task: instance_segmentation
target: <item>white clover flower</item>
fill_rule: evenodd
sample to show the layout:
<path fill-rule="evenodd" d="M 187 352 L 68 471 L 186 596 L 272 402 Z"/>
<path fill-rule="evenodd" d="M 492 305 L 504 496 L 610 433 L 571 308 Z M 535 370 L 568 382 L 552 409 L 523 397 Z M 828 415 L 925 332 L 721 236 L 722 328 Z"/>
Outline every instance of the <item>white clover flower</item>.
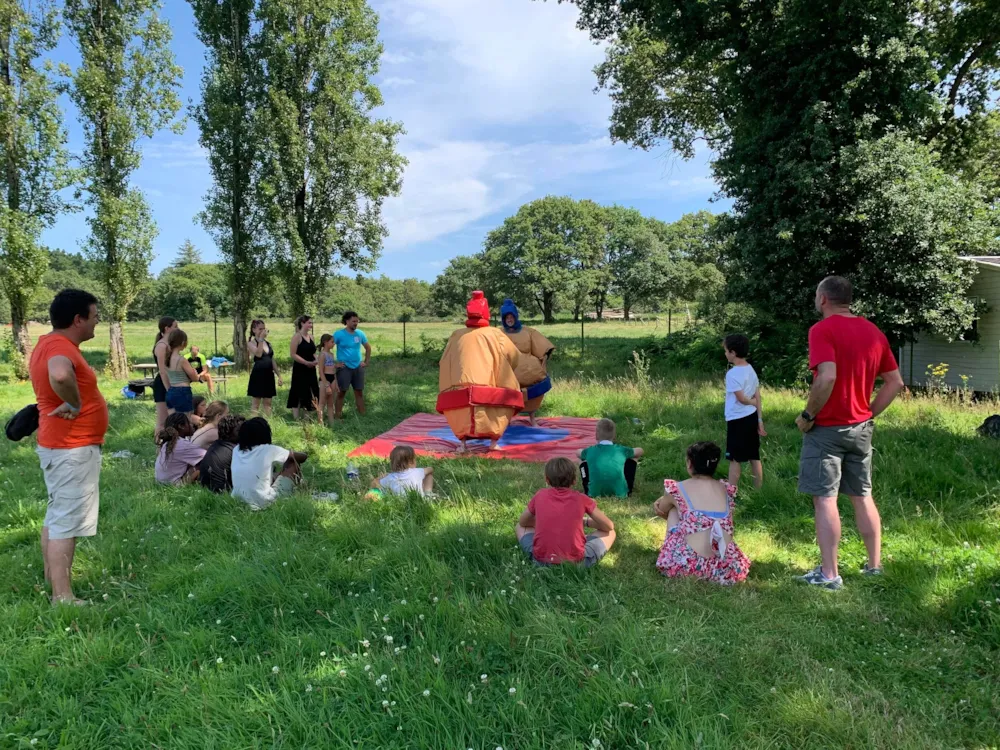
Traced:
<path fill-rule="evenodd" d="M 221 619 L 217 619 L 216 622 L 217 625 L 221 625 L 222 624 L 222 620 Z"/>
<path fill-rule="evenodd" d="M 370 646 L 370 641 L 366 639 L 364 639 L 360 641 L 361 645 L 365 648 L 369 648 Z"/>
<path fill-rule="evenodd" d="M 401 605 L 405 605 L 407 604 L 407 600 L 406 599 L 402 599 L 400 602 Z"/>
<path fill-rule="evenodd" d="M 382 702 L 382 706 L 383 708 L 387 708 L 391 705 L 390 704 L 388 700 L 383 700 Z"/>
<path fill-rule="evenodd" d="M 106 592 L 102 597 L 103 600 L 106 601 L 109 599 L 109 596 Z"/>
<path fill-rule="evenodd" d="M 432 601 L 436 604 L 437 603 L 439 602 L 439 598 L 435 596 Z"/>
<path fill-rule="evenodd" d="M 400 653 L 400 649 L 401 648 L 397 647 L 394 649 L 394 653 L 397 655 Z"/>
<path fill-rule="evenodd" d="M 367 672 L 371 670 L 371 665 L 366 664 L 364 667 L 364 671 L 366 671 Z"/>
<path fill-rule="evenodd" d="M 341 669 L 338 674 L 342 678 L 347 676 L 347 671 L 343 669 Z"/>
<path fill-rule="evenodd" d="M 272 669 L 272 673 L 276 674 L 280 673 L 278 672 L 280 671 L 278 666 L 273 666 Z"/>
<path fill-rule="evenodd" d="M 389 622 L 389 618 L 390 619 L 388 615 L 386 615 L 382 618 L 385 623 Z"/>
<path fill-rule="evenodd" d="M 435 664 L 435 665 L 439 665 L 441 661 L 439 656 L 435 655 L 432 657 Z"/>
<path fill-rule="evenodd" d="M 307 693 L 308 692 L 312 692 L 313 691 L 313 687 L 311 684 L 307 684 L 305 689 Z"/>
<path fill-rule="evenodd" d="M 484 673 L 480 675 L 480 679 L 482 682 L 486 682 L 488 678 L 488 675 Z"/>
<path fill-rule="evenodd" d="M 592 670 L 594 671 L 598 671 L 599 669 L 599 665 L 595 663 L 595 664 L 592 665 Z"/>
<path fill-rule="evenodd" d="M 326 657 L 327 653 L 325 651 L 321 651 L 320 653 L 320 657 Z"/>
<path fill-rule="evenodd" d="M 393 637 L 390 635 L 385 635 L 384 637 L 384 641 L 388 644 L 392 644 L 393 642 Z"/>
<path fill-rule="evenodd" d="M 516 693 L 516 689 L 515 687 L 511 687 L 508 692 L 509 692 L 510 695 L 514 695 Z"/>
<path fill-rule="evenodd" d="M 193 593 L 189 593 L 187 598 L 190 600 L 195 598 L 195 596 Z"/>
<path fill-rule="evenodd" d="M 288 563 L 286 562 L 288 561 L 282 563 L 283 568 L 284 567 L 287 567 Z"/>
<path fill-rule="evenodd" d="M 423 696 L 425 697 L 429 697 L 431 692 L 429 689 L 425 689 L 423 692 Z"/>
<path fill-rule="evenodd" d="M 223 663 L 223 659 L 222 657 L 218 657 L 216 660 L 217 665 L 218 664 L 222 664 Z"/>

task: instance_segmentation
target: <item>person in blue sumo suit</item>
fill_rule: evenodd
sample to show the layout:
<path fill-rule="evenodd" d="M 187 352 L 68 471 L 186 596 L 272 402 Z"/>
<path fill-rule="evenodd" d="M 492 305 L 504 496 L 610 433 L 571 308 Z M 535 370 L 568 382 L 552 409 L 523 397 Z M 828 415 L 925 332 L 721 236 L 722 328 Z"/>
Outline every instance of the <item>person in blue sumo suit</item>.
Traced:
<path fill-rule="evenodd" d="M 510 338 L 520 352 L 520 356 L 515 373 L 525 398 L 524 411 L 529 414 L 531 426 L 537 426 L 536 414 L 540 407 L 545 395 L 552 387 L 551 381 L 547 373 L 547 362 L 555 348 L 551 342 L 535 329 L 524 325 L 520 322 L 518 309 L 512 299 L 506 298 L 501 307 L 501 319 L 504 333 Z"/>

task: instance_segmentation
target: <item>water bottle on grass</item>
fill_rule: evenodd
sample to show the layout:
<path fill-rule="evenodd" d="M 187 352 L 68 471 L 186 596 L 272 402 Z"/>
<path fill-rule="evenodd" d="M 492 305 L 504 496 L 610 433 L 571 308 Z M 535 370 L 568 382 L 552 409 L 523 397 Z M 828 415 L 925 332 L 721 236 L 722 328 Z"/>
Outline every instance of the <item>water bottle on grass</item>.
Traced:
<path fill-rule="evenodd" d="M 346 476 L 348 480 L 352 482 L 357 481 L 360 477 L 360 473 L 358 467 L 353 462 L 349 462 L 346 469 Z"/>

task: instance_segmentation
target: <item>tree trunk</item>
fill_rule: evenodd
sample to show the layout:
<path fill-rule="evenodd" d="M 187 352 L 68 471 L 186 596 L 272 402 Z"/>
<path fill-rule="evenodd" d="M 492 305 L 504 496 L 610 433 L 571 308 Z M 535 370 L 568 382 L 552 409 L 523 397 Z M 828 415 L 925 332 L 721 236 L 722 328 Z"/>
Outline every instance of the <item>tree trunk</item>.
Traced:
<path fill-rule="evenodd" d="M 12 329 L 14 344 L 16 348 L 24 357 L 26 361 L 30 358 L 32 347 L 27 325 L 27 306 L 25 300 L 15 299 L 15 295 L 10 295 L 10 305 Z"/>
<path fill-rule="evenodd" d="M 554 303 L 554 291 L 544 291 L 542 300 L 543 310 L 543 319 L 545 324 L 552 324 L 555 322 L 553 313 Z"/>
<path fill-rule="evenodd" d="M 250 369 L 247 332 L 247 318 L 246 313 L 242 310 L 238 309 L 239 303 L 234 299 L 234 306 L 232 315 L 233 319 L 233 344 L 235 368 L 238 371 L 244 371 Z"/>
<path fill-rule="evenodd" d="M 115 320 L 109 323 L 110 343 L 108 370 L 112 378 L 120 380 L 127 379 L 129 371 L 123 328 L 123 321 Z"/>
<path fill-rule="evenodd" d="M 595 311 L 597 320 L 603 320 L 603 312 L 606 302 L 606 294 L 602 292 L 596 297 L 595 304 Z"/>
<path fill-rule="evenodd" d="M 624 301 L 623 306 L 624 321 L 630 321 L 630 315 L 631 305 Z"/>

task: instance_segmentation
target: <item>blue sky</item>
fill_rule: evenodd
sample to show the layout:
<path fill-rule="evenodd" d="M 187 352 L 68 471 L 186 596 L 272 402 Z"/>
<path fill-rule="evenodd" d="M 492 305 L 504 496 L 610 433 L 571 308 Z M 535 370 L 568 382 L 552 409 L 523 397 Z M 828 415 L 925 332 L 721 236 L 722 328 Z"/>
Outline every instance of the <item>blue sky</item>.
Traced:
<path fill-rule="evenodd" d="M 379 80 L 386 101 L 382 115 L 402 122 L 407 132 L 399 147 L 409 160 L 401 195 L 386 202 L 384 213 L 389 232 L 378 270 L 391 277 L 433 279 L 453 256 L 477 252 L 486 234 L 527 201 L 550 194 L 633 206 L 646 214 L 670 221 L 696 209 L 722 210 L 726 204 L 709 202 L 717 188 L 710 175 L 707 152 L 686 163 L 665 146 L 647 153 L 611 143 L 606 132 L 611 106 L 607 94 L 594 92 L 596 81 L 592 69 L 603 57 L 603 50 L 575 27 L 575 6 L 530 0 L 368 0 L 381 17 L 380 30 L 385 49 Z M 159 229 L 152 269 L 156 274 L 171 262 L 182 242 L 189 237 L 210 261 L 218 258 L 214 243 L 195 220 L 211 180 L 194 122 L 180 136 L 166 131 L 143 143 L 144 161 L 133 182 L 145 192 Z M 197 100 L 204 51 L 195 37 L 190 6 L 182 0 L 165 0 L 164 13 L 174 30 L 173 51 L 185 72 L 181 94 L 184 103 Z M 88 231 L 82 213 L 63 217 L 43 238 L 50 247 L 77 252 Z M 66 101 L 71 150 L 78 151 L 83 144 L 72 105 Z M 65 39 L 56 52 L 56 58 L 75 65 L 77 55 Z"/>

